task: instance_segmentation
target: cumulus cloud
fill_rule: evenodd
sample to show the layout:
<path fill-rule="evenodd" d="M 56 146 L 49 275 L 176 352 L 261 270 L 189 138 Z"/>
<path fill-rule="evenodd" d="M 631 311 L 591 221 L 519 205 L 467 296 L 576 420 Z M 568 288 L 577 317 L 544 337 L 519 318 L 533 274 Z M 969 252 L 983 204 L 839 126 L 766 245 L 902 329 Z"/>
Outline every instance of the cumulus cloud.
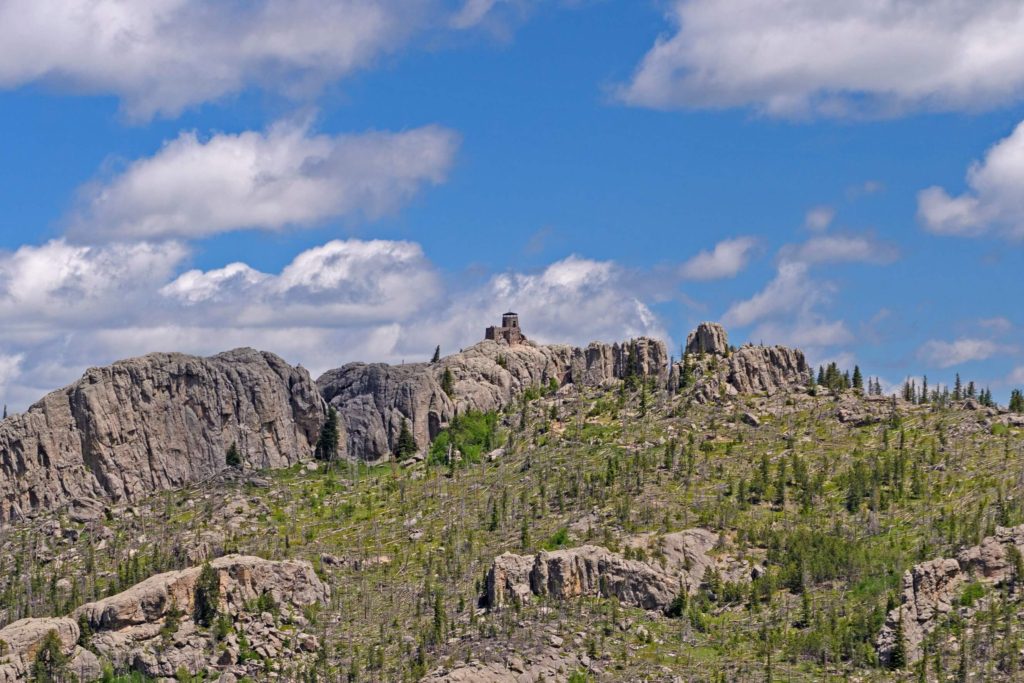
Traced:
<path fill-rule="evenodd" d="M 136 160 L 112 178 L 92 184 L 81 191 L 81 204 L 71 221 L 71 233 L 94 238 L 160 239 L 169 237 L 196 238 L 248 228 L 275 230 L 318 224 L 329 219 L 378 216 L 395 210 L 425 185 L 442 182 L 453 161 L 458 142 L 456 133 L 433 125 L 399 133 L 376 132 L 335 136 L 312 134 L 307 125 L 281 121 L 264 132 L 248 131 L 237 134 L 217 134 L 203 141 L 195 132 L 186 132 L 166 144 L 153 156 Z"/>
<path fill-rule="evenodd" d="M 712 251 L 702 251 L 682 265 L 680 272 L 684 278 L 695 280 L 710 280 L 734 277 L 746 267 L 751 252 L 756 245 L 756 240 L 751 237 L 742 237 L 718 242 Z"/>
<path fill-rule="evenodd" d="M 1015 240 L 1024 239 L 1024 121 L 1010 135 L 989 149 L 983 161 L 976 161 L 968 168 L 966 181 L 969 189 L 961 195 L 952 196 L 943 188 L 933 185 L 918 194 L 918 216 L 925 229 L 937 234 L 971 237 L 993 232 Z"/>
<path fill-rule="evenodd" d="M 974 361 L 980 361 L 990 358 L 1004 350 L 1001 346 L 989 340 L 972 338 L 963 338 L 950 342 L 935 340 L 928 341 L 919 348 L 918 357 L 924 361 L 942 368 L 947 368 Z"/>
<path fill-rule="evenodd" d="M 1007 378 L 1007 383 L 1012 384 L 1019 384 L 1024 385 L 1024 366 L 1019 366 L 1014 369 Z"/>
<path fill-rule="evenodd" d="M 727 325 L 746 326 L 765 318 L 809 308 L 821 301 L 825 293 L 809 276 L 807 264 L 795 262 L 786 262 L 780 264 L 774 278 L 759 292 L 748 299 L 734 303 L 726 312 L 723 319 Z"/>
<path fill-rule="evenodd" d="M 818 116 L 887 115 L 913 110 L 975 110 L 1017 100 L 1024 94 L 1024 8 L 1014 0 L 882 0 L 866 3 L 822 3 L 816 0 L 772 2 L 765 0 L 673 0 L 668 15 L 676 30 L 673 35 L 659 37 L 630 80 L 617 93 L 626 104 L 664 109 L 750 106 L 770 116 Z"/>
<path fill-rule="evenodd" d="M 614 263 L 570 256 L 535 272 L 501 272 L 472 283 L 446 278 L 416 243 L 403 241 L 347 239 L 333 241 L 301 252 L 277 272 L 263 272 L 241 262 L 206 270 L 183 270 L 189 253 L 177 243 L 113 243 L 98 247 L 74 246 L 61 240 L 0 254 L 0 314 L 11 322 L 0 329 L 0 400 L 22 409 L 44 393 L 76 379 L 86 367 L 157 350 L 209 354 L 242 345 L 267 349 L 308 367 L 314 375 L 352 360 L 400 361 L 425 359 L 437 343 L 448 353 L 482 339 L 484 328 L 510 307 L 520 312 L 528 336 L 541 342 L 584 343 L 595 339 L 618 340 L 643 334 L 669 339 L 664 327 L 648 304 L 655 292 L 652 274 L 633 272 Z"/>

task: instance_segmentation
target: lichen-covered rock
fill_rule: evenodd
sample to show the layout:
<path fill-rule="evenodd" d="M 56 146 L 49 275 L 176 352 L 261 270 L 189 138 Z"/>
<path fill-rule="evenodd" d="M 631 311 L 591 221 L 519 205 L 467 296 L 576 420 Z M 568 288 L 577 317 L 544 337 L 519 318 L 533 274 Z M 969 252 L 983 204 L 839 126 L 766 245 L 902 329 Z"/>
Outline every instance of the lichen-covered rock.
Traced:
<path fill-rule="evenodd" d="M 644 536 L 631 539 L 628 546 L 644 550 L 643 556 L 660 558 L 656 560 L 627 559 L 624 555 L 598 546 L 588 545 L 550 552 L 544 551 L 532 556 L 507 553 L 495 558 L 487 578 L 487 605 L 497 609 L 516 600 L 522 602 L 534 595 L 565 599 L 585 596 L 614 597 L 624 603 L 650 610 L 666 610 L 683 589 L 691 595 L 698 590 L 709 571 L 718 571 L 723 580 L 748 581 L 754 568 L 749 562 L 711 553 L 721 539 L 717 534 L 703 529 L 692 529 L 659 537 Z"/>
<path fill-rule="evenodd" d="M 203 480 L 225 468 L 225 453 L 232 442 L 236 443 L 248 468 L 283 467 L 309 456 L 323 418 L 323 403 L 306 370 L 290 366 L 274 354 L 248 349 L 239 349 L 208 358 L 161 352 L 88 370 L 80 381 L 49 394 L 26 411 L 0 422 L 0 524 L 81 499 L 105 498 L 129 502 L 149 493 Z"/>
<path fill-rule="evenodd" d="M 727 332 L 722 325 L 712 322 L 703 322 L 687 336 L 686 353 L 691 354 L 708 354 L 720 356 L 726 356 L 729 352 L 729 348 Z"/>
<path fill-rule="evenodd" d="M 667 379 L 667 352 L 663 342 L 642 338 L 622 344 L 592 344 L 584 349 L 561 345 L 541 345 L 531 342 L 509 345 L 503 342 L 484 341 L 438 362 L 400 365 L 354 363 L 327 372 L 316 381 L 322 395 L 339 413 L 342 431 L 341 456 L 373 461 L 391 456 L 405 421 L 420 449 L 426 449 L 430 442 L 455 415 L 473 411 L 493 411 L 505 408 L 529 388 L 548 386 L 552 380 L 559 385 L 574 383 L 594 387 L 632 374 L 656 377 L 661 383 Z M 452 378 L 451 394 L 446 393 L 442 387 L 446 370 Z"/>

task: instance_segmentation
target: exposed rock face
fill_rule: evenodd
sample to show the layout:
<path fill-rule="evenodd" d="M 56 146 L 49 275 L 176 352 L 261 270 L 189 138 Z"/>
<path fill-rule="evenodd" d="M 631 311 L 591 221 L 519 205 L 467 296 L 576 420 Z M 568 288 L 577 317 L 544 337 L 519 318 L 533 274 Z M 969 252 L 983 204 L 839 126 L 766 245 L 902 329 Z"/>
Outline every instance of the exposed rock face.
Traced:
<path fill-rule="evenodd" d="M 80 499 L 105 498 L 130 501 L 153 491 L 171 488 L 206 478 L 225 468 L 225 451 L 235 441 L 248 468 L 283 467 L 309 456 L 323 418 L 323 402 L 305 369 L 292 367 L 273 354 L 247 349 L 238 349 L 208 358 L 161 352 L 88 370 L 80 381 L 51 393 L 23 413 L 0 422 L 0 523 Z"/>
<path fill-rule="evenodd" d="M 202 568 L 193 568 L 154 576 L 115 596 L 82 606 L 72 614 L 73 619 L 86 619 L 93 632 L 89 645 L 106 659 L 121 667 L 132 668 L 152 677 L 171 677 L 182 666 L 192 674 L 208 670 L 221 670 L 239 663 L 237 641 L 231 633 L 224 651 L 215 654 L 209 633 L 199 632 L 192 618 L 197 581 Z M 269 561 L 254 557 L 232 555 L 216 559 L 210 563 L 218 575 L 220 587 L 220 612 L 230 617 L 236 631 L 245 633 L 251 648 L 272 657 L 281 656 L 284 637 L 274 621 L 247 612 L 247 606 L 264 594 L 269 595 L 284 614 L 297 613 L 299 608 L 329 599 L 329 590 L 318 578 L 309 563 L 297 561 Z M 172 633 L 161 633 L 170 612 L 176 608 L 180 614 L 180 626 Z M 298 634 L 299 649 L 316 649 L 307 634 Z"/>
<path fill-rule="evenodd" d="M 663 382 L 667 376 L 667 352 L 663 342 L 642 338 L 630 343 L 613 345 L 593 343 L 584 349 L 561 345 L 546 346 L 525 342 L 512 345 L 488 340 L 434 363 L 419 363 L 400 366 L 356 363 L 325 373 L 316 381 L 323 397 L 338 410 L 343 434 L 341 456 L 373 460 L 388 457 L 393 452 L 403 421 L 407 421 L 419 447 L 423 450 L 457 412 L 501 410 L 529 388 L 545 386 L 552 380 L 561 385 L 572 383 L 594 386 L 622 378 L 631 373 L 656 377 Z M 451 373 L 453 384 L 451 397 L 441 387 L 446 369 Z"/>
<path fill-rule="evenodd" d="M 919 660 L 922 654 L 923 639 L 939 624 L 939 617 L 950 612 L 962 579 L 959 563 L 952 559 L 936 559 L 917 565 L 904 573 L 900 606 L 890 612 L 877 641 L 877 647 L 880 657 L 887 662 L 897 646 L 897 631 L 902 620 L 906 658 L 909 663 Z"/>
<path fill-rule="evenodd" d="M 909 664 L 921 659 L 923 639 L 938 627 L 943 616 L 951 611 L 961 586 L 971 578 L 990 583 L 997 583 L 1009 579 L 1012 573 L 1008 549 L 1013 545 L 1024 552 L 1024 525 L 1011 528 L 998 527 L 994 536 L 985 538 L 981 544 L 961 550 L 957 559 L 937 559 L 916 565 L 904 574 L 900 606 L 890 611 L 876 642 L 878 652 L 883 661 L 888 661 L 896 646 L 898 623 L 902 620 L 906 657 Z"/>
<path fill-rule="evenodd" d="M 779 346 L 767 347 L 747 344 L 725 356 L 714 355 L 690 360 L 695 383 L 695 396 L 702 401 L 710 401 L 722 395 L 729 396 L 740 394 L 761 394 L 772 395 L 778 392 L 806 386 L 812 372 L 802 351 Z M 670 380 L 676 387 L 683 372 L 682 363 L 678 361 L 672 368 Z"/>
<path fill-rule="evenodd" d="M 100 676 L 100 660 L 94 653 L 79 646 L 80 623 L 87 622 L 92 633 L 87 646 L 119 668 L 136 670 L 150 677 L 172 677 L 182 667 L 194 675 L 203 671 L 228 671 L 241 676 L 250 673 L 238 660 L 239 650 L 236 634 L 231 632 L 216 652 L 209 633 L 200 631 L 192 619 L 197 581 L 202 568 L 197 567 L 154 576 L 115 596 L 80 607 L 68 617 L 45 619 L 27 619 L 12 623 L 0 631 L 0 639 L 7 643 L 8 657 L 0 657 L 0 683 L 26 681 L 46 634 L 56 630 L 65 655 L 69 657 L 69 670 L 82 680 L 94 680 Z M 296 561 L 268 561 L 260 558 L 234 555 L 216 559 L 210 563 L 218 576 L 220 588 L 219 611 L 229 617 L 236 632 L 245 634 L 251 649 L 264 657 L 277 657 L 286 653 L 292 660 L 319 647 L 315 637 L 293 629 L 287 636 L 267 614 L 250 614 L 246 608 L 262 595 L 270 595 L 282 616 L 301 628 L 304 619 L 298 609 L 329 599 L 329 589 L 319 580 L 309 563 Z M 179 620 L 177 628 L 172 628 L 167 619 L 176 608 Z M 284 653 L 282 643 L 288 638 L 295 643 L 294 650 Z"/>
<path fill-rule="evenodd" d="M 450 669 L 442 667 L 428 674 L 420 683 L 533 683 L 565 681 L 571 672 L 586 669 L 589 662 L 585 655 L 583 657 L 551 647 L 530 654 L 527 662 L 521 657 L 515 656 L 504 662 L 471 662 L 454 666 Z"/>
<path fill-rule="evenodd" d="M 665 562 L 630 559 L 601 547 L 589 545 L 551 552 L 541 552 L 534 556 L 523 556 L 506 553 L 495 559 L 488 574 L 486 602 L 492 608 L 497 608 L 516 600 L 523 602 L 533 595 L 566 599 L 584 596 L 614 597 L 625 603 L 651 610 L 666 610 L 683 588 L 692 594 L 698 590 L 708 570 L 718 570 L 725 580 L 744 581 L 751 579 L 752 566 L 744 561 L 709 555 L 720 539 L 718 535 L 704 529 L 693 529 L 663 536 L 657 549 Z M 642 548 L 651 539 L 640 539 L 634 545 Z"/>
<path fill-rule="evenodd" d="M 687 336 L 686 353 L 691 354 L 709 354 L 721 356 L 727 356 L 729 351 L 728 338 L 726 331 L 722 325 L 712 322 L 703 322 L 692 332 Z"/>
<path fill-rule="evenodd" d="M 0 642 L 7 644 L 0 647 L 0 683 L 15 683 L 30 680 L 37 654 L 42 647 L 44 640 L 50 632 L 55 632 L 59 640 L 61 652 L 68 658 L 68 670 L 78 676 L 80 680 L 88 681 L 98 678 L 101 672 L 99 660 L 94 654 L 77 645 L 80 633 L 79 627 L 73 619 L 65 618 L 35 618 L 25 619 L 12 623 L 0 630 Z"/>

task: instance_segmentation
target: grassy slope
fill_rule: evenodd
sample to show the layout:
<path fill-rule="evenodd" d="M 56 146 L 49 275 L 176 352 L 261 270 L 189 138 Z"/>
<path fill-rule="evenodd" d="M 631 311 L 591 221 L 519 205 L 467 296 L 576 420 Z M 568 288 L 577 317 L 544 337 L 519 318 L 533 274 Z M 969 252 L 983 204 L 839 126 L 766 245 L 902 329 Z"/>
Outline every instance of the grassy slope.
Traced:
<path fill-rule="evenodd" d="M 1024 523 L 1020 504 L 1024 440 L 1018 431 L 997 436 L 975 428 L 976 414 L 905 406 L 899 420 L 863 428 L 846 427 L 832 418 L 833 399 L 801 397 L 793 403 L 745 398 L 731 411 L 691 404 L 683 397 L 652 396 L 642 416 L 640 391 L 534 399 L 523 412 L 519 405 L 501 419 L 496 443 L 512 436 L 510 451 L 500 460 L 457 465 L 303 468 L 266 473 L 270 487 L 228 483 L 164 494 L 135 507 L 137 514 L 106 522 L 115 537 L 102 545 L 92 533 L 59 545 L 39 523 L 3 532 L 7 551 L 0 559 L 0 618 L 62 613 L 85 600 L 112 593 L 152 573 L 189 564 L 182 551 L 206 530 L 223 529 L 236 504 L 242 514 L 217 550 L 310 559 L 335 591 L 315 620 L 329 648 L 318 668 L 327 677 L 355 673 L 358 680 L 409 680 L 440 664 L 534 649 L 551 630 L 564 635 L 567 649 L 590 653 L 606 679 L 765 680 L 769 657 L 775 680 L 892 680 L 894 675 L 876 666 L 871 643 L 904 570 L 917 561 L 950 554 L 1003 524 Z M 490 616 L 475 610 L 490 559 L 504 551 L 534 551 L 548 544 L 594 542 L 616 548 L 631 534 L 668 532 L 698 526 L 726 532 L 732 553 L 767 553 L 770 578 L 731 596 L 729 605 L 697 598 L 682 619 L 670 619 L 595 599 L 551 606 L 536 603 Z M 991 681 L 1019 663 L 1020 637 L 999 614 L 975 621 L 968 668 Z M 929 681 L 937 664 L 955 674 L 960 659 L 947 635 L 961 633 L 956 622 L 945 630 L 929 660 Z M 322 553 L 360 560 L 387 554 L 391 563 L 358 568 L 323 565 Z M 849 502 L 850 477 L 859 470 L 865 479 L 862 497 Z M 737 419 L 742 409 L 764 416 L 756 429 Z M 785 461 L 786 496 L 779 501 L 779 463 Z M 764 460 L 769 474 L 759 497 L 755 494 Z M 292 676 L 287 662 L 269 663 Z M 61 562 L 43 561 L 59 552 Z"/>

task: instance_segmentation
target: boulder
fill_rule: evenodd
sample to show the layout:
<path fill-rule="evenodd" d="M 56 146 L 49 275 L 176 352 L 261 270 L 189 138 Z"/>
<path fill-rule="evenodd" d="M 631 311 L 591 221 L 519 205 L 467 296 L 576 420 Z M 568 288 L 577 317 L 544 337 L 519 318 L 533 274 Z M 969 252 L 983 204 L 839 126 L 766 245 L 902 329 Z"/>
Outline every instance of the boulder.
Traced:
<path fill-rule="evenodd" d="M 898 630 L 902 627 L 904 638 L 904 648 L 907 663 L 913 663 L 921 659 L 923 639 L 939 625 L 940 617 L 951 612 L 957 590 L 963 581 L 959 565 L 955 559 L 937 559 L 916 565 L 904 574 L 900 605 L 889 612 L 876 643 L 880 659 L 888 662 L 897 646 Z"/>
<path fill-rule="evenodd" d="M 72 513 L 75 519 L 87 520 L 103 514 L 98 500 L 133 501 L 152 492 L 201 481 L 225 469 L 225 452 L 236 442 L 248 468 L 284 467 L 309 456 L 323 419 L 323 403 L 306 370 L 289 365 L 275 355 L 250 349 L 238 349 L 207 358 L 171 353 L 158 353 L 88 370 L 78 382 L 51 393 L 24 412 L 0 421 L 0 524 L 77 501 Z"/>

